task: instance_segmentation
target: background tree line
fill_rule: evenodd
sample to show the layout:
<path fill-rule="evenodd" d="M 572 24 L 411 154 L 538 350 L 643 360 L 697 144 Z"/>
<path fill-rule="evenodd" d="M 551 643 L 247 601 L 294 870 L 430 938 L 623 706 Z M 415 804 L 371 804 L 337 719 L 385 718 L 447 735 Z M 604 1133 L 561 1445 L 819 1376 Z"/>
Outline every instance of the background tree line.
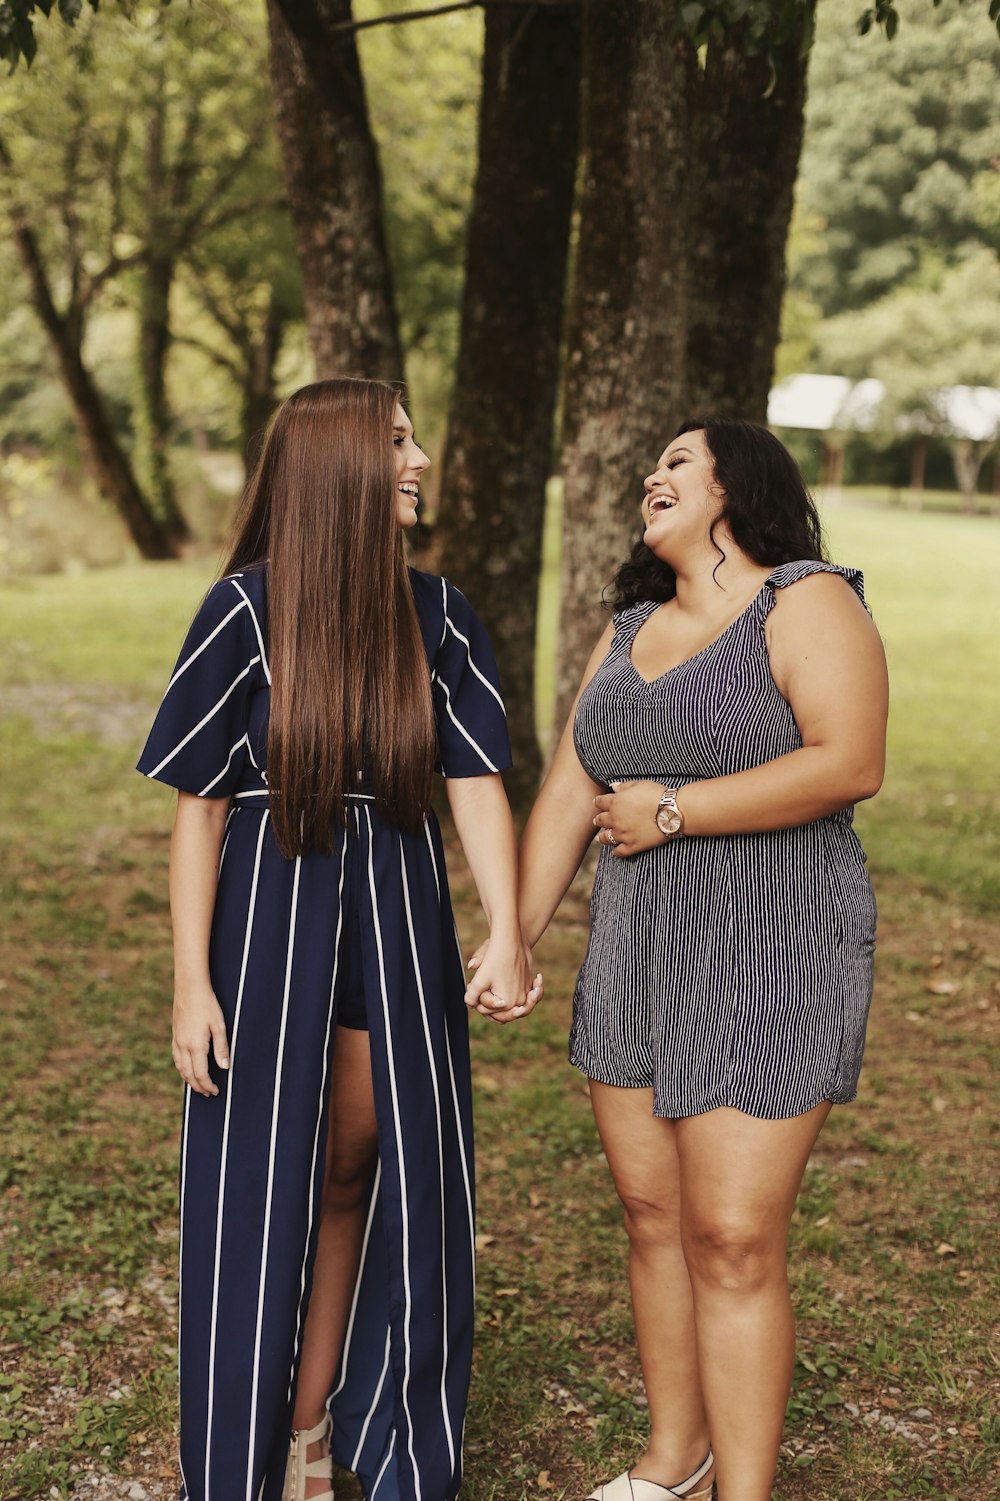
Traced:
<path fill-rule="evenodd" d="M 266 0 L 263 15 L 228 0 L 125 5 L 95 20 L 78 1 L 57 7 L 74 27 L 46 30 L 39 56 L 0 88 L 0 161 L 11 233 L 0 300 L 0 388 L 15 431 L 46 436 L 36 399 L 40 375 L 56 362 L 88 466 L 146 557 L 174 556 L 190 534 L 171 459 L 179 435 L 233 443 L 246 455 L 284 385 L 309 377 L 304 325 L 315 373 L 410 376 L 420 425 L 429 419 L 441 457 L 433 561 L 472 594 L 496 642 L 516 737 L 517 795 L 534 788 L 541 762 L 532 722 L 535 619 L 547 479 L 562 473 L 564 517 L 560 697 L 564 707 L 600 624 L 600 591 L 634 535 L 642 475 L 683 416 L 705 411 L 764 419 L 779 337 L 790 227 L 812 56 L 815 123 L 792 243 L 787 342 L 846 374 L 878 374 L 906 355 L 907 296 L 979 286 L 985 299 L 960 359 L 942 334 L 940 372 L 991 385 L 988 288 L 998 265 L 998 53 L 984 0 L 915 6 L 891 49 L 879 34 L 859 37 L 857 0 L 824 0 L 818 44 L 814 0 L 493 0 L 407 23 L 390 0 Z M 31 55 L 41 0 L 0 3 L 0 54 Z M 850 87 L 851 69 L 870 67 L 879 48 L 879 98 Z M 881 0 L 865 16 L 893 33 L 897 11 Z M 469 139 L 478 92 L 478 141 Z M 927 367 L 927 339 L 912 360 Z"/>

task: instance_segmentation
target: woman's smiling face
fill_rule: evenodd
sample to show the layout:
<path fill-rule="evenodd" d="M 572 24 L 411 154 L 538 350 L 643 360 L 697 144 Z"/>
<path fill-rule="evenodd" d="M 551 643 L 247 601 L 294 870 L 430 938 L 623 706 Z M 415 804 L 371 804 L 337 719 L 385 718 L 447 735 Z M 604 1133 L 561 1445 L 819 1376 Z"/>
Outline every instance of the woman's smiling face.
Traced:
<path fill-rule="evenodd" d="M 409 528 L 416 525 L 420 475 L 430 466 L 430 461 L 416 443 L 411 422 L 401 404 L 397 404 L 394 417 L 393 436 L 397 486 L 397 518 L 401 527 Z"/>
<path fill-rule="evenodd" d="M 668 563 L 681 552 L 708 544 L 711 526 L 721 512 L 725 497 L 716 482 L 713 459 L 702 430 L 694 430 L 682 434 L 671 442 L 660 457 L 654 470 L 645 480 L 642 513 L 645 524 L 644 541 L 649 549 Z"/>

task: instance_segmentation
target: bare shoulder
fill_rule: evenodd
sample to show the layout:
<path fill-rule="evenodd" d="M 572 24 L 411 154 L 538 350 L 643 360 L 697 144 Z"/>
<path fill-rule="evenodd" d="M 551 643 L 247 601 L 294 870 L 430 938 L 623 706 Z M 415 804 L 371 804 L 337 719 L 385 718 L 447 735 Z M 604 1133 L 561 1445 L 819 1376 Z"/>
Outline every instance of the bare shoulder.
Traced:
<path fill-rule="evenodd" d="M 775 590 L 773 607 L 768 618 L 768 637 L 775 639 L 834 630 L 875 630 L 869 612 L 849 580 L 843 574 L 829 571 L 816 571 Z"/>

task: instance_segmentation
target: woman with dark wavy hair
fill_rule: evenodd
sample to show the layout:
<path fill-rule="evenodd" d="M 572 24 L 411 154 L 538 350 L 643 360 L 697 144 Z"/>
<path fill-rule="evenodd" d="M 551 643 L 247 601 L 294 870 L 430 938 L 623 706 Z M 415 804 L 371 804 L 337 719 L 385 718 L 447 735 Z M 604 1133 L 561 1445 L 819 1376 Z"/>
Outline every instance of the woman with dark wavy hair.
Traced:
<path fill-rule="evenodd" d="M 706 1501 L 766 1501 L 770 1494 L 793 1365 L 794 1329 L 785 1265 L 787 1230 L 806 1160 L 833 1103 L 854 1099 L 871 994 L 875 909 L 862 851 L 851 827 L 852 804 L 876 794 L 883 774 L 888 689 L 881 641 L 863 603 L 861 574 L 825 562 L 819 520 L 792 458 L 767 430 L 744 421 L 686 423 L 644 483 L 643 536 L 612 586 L 614 617 L 590 659 L 576 705 L 524 834 L 521 857 L 521 921 L 527 942 L 539 940 L 596 833 L 601 849 L 592 897 L 590 940 L 574 998 L 570 1060 L 587 1075 L 599 1130 L 626 1217 L 633 1308 L 651 1419 L 650 1445 L 631 1470 L 591 1492 L 593 1501 Z"/>
<path fill-rule="evenodd" d="M 443 773 L 455 824 L 490 922 L 490 942 L 468 998 L 501 1021 L 528 1012 L 542 991 L 517 928 L 514 829 L 499 773 L 511 760 L 496 667 L 486 634 L 466 599 L 445 580 L 407 568 L 403 534 L 416 522 L 420 477 L 428 465 L 396 390 L 383 382 L 334 380 L 303 387 L 279 408 L 244 496 L 227 565 L 196 615 L 138 767 L 179 790 L 169 872 L 175 946 L 174 1061 L 186 1084 L 181 1173 L 181 1463 L 184 1501 L 332 1501 L 332 1458 L 361 1475 L 369 1499 L 448 1501 L 458 1492 L 473 1323 L 473 1177 L 466 985 L 451 912 L 440 831 L 429 804 L 434 770 Z"/>

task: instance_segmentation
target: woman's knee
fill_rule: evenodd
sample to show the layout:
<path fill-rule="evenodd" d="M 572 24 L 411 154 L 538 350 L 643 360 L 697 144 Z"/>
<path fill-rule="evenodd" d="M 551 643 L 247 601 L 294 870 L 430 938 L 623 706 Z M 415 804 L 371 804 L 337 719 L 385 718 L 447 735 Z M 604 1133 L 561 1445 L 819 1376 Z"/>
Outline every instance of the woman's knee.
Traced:
<path fill-rule="evenodd" d="M 344 1146 L 334 1145 L 329 1157 L 324 1188 L 323 1207 L 325 1213 L 342 1213 L 357 1210 L 366 1202 L 377 1152 L 377 1141 L 373 1138 L 369 1141 L 356 1141 Z"/>
<path fill-rule="evenodd" d="M 702 1288 L 740 1294 L 753 1293 L 786 1279 L 786 1252 L 784 1235 L 775 1235 L 773 1227 L 754 1221 L 746 1221 L 721 1215 L 703 1219 L 699 1218 L 683 1224 L 682 1235 L 685 1257 L 693 1281 Z"/>
<path fill-rule="evenodd" d="M 631 1244 L 637 1249 L 661 1246 L 676 1239 L 678 1232 L 678 1211 L 676 1201 L 672 1198 L 619 1187 L 618 1192 L 623 1206 L 625 1227 Z"/>

